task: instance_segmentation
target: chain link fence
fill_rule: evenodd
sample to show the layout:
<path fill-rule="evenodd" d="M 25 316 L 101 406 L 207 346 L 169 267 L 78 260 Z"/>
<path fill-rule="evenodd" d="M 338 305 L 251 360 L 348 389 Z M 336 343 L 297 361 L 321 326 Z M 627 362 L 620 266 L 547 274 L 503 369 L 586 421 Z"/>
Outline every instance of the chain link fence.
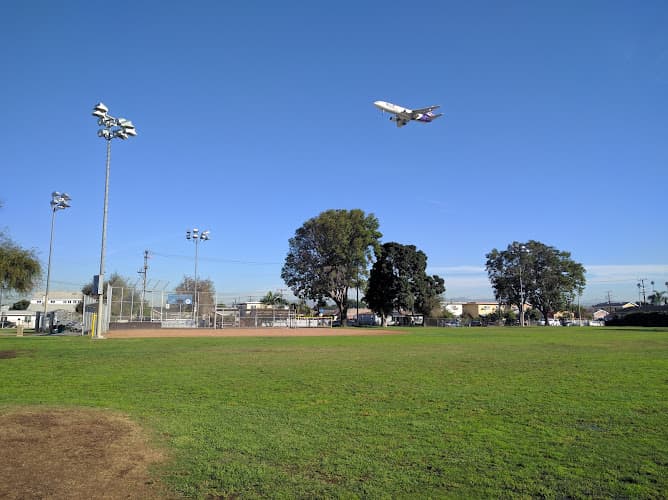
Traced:
<path fill-rule="evenodd" d="M 331 316 L 313 317 L 298 315 L 289 307 L 275 307 L 261 305 L 257 303 L 246 303 L 226 305 L 221 297 L 208 292 L 198 292 L 141 290 L 133 288 L 107 287 L 107 294 L 109 307 L 105 307 L 104 330 L 111 328 L 253 328 L 273 327 L 298 328 L 332 327 L 335 319 Z M 96 313 L 97 301 L 89 297 L 90 303 L 84 307 L 89 316 L 88 321 L 92 325 L 92 313 Z"/>

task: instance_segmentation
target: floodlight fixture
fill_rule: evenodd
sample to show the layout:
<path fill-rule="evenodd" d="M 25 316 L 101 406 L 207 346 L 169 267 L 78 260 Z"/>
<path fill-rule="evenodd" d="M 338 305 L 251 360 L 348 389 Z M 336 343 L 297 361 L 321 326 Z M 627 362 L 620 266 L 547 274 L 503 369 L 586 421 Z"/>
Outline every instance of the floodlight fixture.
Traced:
<path fill-rule="evenodd" d="M 97 117 L 101 119 L 105 117 L 108 113 L 108 109 L 104 104 L 100 102 L 100 103 L 96 104 L 93 109 L 92 115 Z"/>

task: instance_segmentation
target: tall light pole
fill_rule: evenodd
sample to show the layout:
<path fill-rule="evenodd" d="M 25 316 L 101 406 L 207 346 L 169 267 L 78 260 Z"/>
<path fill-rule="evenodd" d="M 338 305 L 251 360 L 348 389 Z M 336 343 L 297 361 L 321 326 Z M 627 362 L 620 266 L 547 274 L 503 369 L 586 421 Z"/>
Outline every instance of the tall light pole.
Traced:
<path fill-rule="evenodd" d="M 525 326 L 524 311 L 524 291 L 522 277 L 522 265 L 521 252 L 519 258 L 520 263 L 519 268 L 520 293 L 521 302 L 520 309 L 520 326 L 523 327 Z"/>
<path fill-rule="evenodd" d="M 521 244 L 517 245 L 519 262 L 519 271 L 520 293 L 521 302 L 520 309 L 520 326 L 523 327 L 525 326 L 524 303 L 525 298 L 525 294 L 522 276 L 522 254 L 530 252 L 525 245 Z"/>
<path fill-rule="evenodd" d="M 109 178 L 110 170 L 111 143 L 112 139 L 117 138 L 124 140 L 131 136 L 136 136 L 137 132 L 132 122 L 123 118 L 115 118 L 108 114 L 108 109 L 104 104 L 100 102 L 93 109 L 92 115 L 98 118 L 98 125 L 102 127 L 98 131 L 98 136 L 106 140 L 107 144 L 106 165 L 104 199 L 100 267 L 97 286 L 98 306 L 97 327 L 94 335 L 98 338 L 102 337 L 103 313 L 104 261 L 105 257 L 108 205 Z"/>
<path fill-rule="evenodd" d="M 44 314 L 42 320 L 42 332 L 46 331 L 47 309 L 50 282 L 51 262 L 53 247 L 54 231 L 55 215 L 58 210 L 63 210 L 70 207 L 69 201 L 71 201 L 70 196 L 66 193 L 62 193 L 55 191 L 52 194 L 52 198 L 50 203 L 52 212 L 51 222 L 50 245 L 47 270 L 47 275 L 44 300 Z"/>
<path fill-rule="evenodd" d="M 194 228 L 191 230 L 186 230 L 186 239 L 194 241 L 195 247 L 195 278 L 193 305 L 193 315 L 196 327 L 198 327 L 198 250 L 199 242 L 208 240 L 209 238 L 210 231 L 206 230 L 200 233 L 199 228 Z"/>

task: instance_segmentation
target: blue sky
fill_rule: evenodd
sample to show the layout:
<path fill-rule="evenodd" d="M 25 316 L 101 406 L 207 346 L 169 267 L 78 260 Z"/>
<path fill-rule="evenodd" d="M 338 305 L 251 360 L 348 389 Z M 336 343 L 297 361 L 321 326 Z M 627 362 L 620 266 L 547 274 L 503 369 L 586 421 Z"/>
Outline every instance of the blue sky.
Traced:
<path fill-rule="evenodd" d="M 448 298 L 492 298 L 484 270 L 486 252 L 532 238 L 569 252 L 589 270 L 584 302 L 636 299 L 638 278 L 653 280 L 661 291 L 668 280 L 666 209 L 668 146 L 668 5 L 665 1 L 365 2 L 162 2 L 9 1 L 0 4 L 0 37 L 3 65 L 0 134 L 2 175 L 0 225 L 23 247 L 35 248 L 45 264 L 48 257 L 51 190 L 66 191 L 72 196 L 72 208 L 56 215 L 51 290 L 77 290 L 99 271 L 105 152 L 91 108 L 102 100 L 114 116 L 132 119 L 140 135 L 112 145 L 106 269 L 138 280 L 145 248 L 151 251 L 149 283 L 170 288 L 194 271 L 194 245 L 184 239 L 187 228 L 210 229 L 212 239 L 200 245 L 199 276 L 212 279 L 219 294 L 243 299 L 286 287 L 279 276 L 290 238 L 303 222 L 329 208 L 359 208 L 377 215 L 384 240 L 415 245 L 429 256 L 429 271 L 445 277 Z M 440 104 L 445 116 L 430 124 L 413 123 L 399 129 L 371 105 L 377 99 L 412 107 Z"/>

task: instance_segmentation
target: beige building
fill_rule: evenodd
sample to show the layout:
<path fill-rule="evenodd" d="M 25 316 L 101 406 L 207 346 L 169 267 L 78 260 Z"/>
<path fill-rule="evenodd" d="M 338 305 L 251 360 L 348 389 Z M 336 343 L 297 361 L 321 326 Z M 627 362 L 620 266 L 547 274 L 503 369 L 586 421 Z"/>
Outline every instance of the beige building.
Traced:
<path fill-rule="evenodd" d="M 467 314 L 474 318 L 488 315 L 499 310 L 499 304 L 495 302 L 467 302 L 462 305 L 463 310 L 463 314 Z"/>

